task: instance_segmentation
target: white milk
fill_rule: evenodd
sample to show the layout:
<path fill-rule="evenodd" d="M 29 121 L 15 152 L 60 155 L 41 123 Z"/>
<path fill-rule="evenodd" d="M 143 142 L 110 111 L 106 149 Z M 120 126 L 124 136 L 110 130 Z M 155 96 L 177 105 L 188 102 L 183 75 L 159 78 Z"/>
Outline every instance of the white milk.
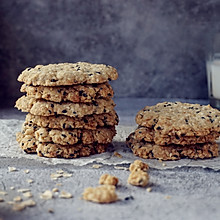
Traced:
<path fill-rule="evenodd" d="M 211 80 L 211 88 L 209 88 L 213 91 L 209 91 L 212 93 L 213 97 L 220 100 L 220 59 L 216 59 L 211 62 L 209 67 L 210 67 L 211 74 L 210 79 L 207 80 Z"/>

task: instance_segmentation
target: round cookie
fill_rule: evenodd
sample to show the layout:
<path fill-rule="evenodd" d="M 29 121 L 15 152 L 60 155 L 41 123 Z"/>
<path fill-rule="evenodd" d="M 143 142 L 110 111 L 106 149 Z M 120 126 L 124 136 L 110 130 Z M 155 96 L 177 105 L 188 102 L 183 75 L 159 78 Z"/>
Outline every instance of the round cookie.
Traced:
<path fill-rule="evenodd" d="M 17 132 L 19 133 L 16 133 L 16 139 L 20 146 L 22 150 L 23 150 L 27 153 L 31 154 L 36 153 L 37 145 L 36 140 L 33 134 L 28 134 L 30 135 L 26 134 L 26 135 L 21 132 Z"/>
<path fill-rule="evenodd" d="M 72 117 L 83 117 L 86 115 L 108 113 L 112 111 L 115 105 L 115 104 L 112 99 L 107 100 L 103 99 L 96 99 L 98 100 L 91 102 L 93 103 L 75 103 L 69 102 L 57 103 L 34 98 L 26 96 L 23 96 L 17 100 L 16 103 L 15 107 L 24 112 L 29 112 L 34 115 L 48 116 L 57 115 L 66 115 Z"/>
<path fill-rule="evenodd" d="M 51 101 L 56 102 L 70 101 L 73 102 L 83 102 L 87 103 L 87 102 L 91 103 L 91 102 L 101 98 L 108 99 L 113 97 L 114 93 L 112 88 L 109 83 L 104 83 L 102 84 L 83 85 L 63 86 L 32 86 L 24 84 L 21 87 L 21 92 L 26 92 L 29 97 L 33 97 L 37 99 L 42 99 Z"/>
<path fill-rule="evenodd" d="M 214 131 L 210 131 L 210 133 L 204 136 L 190 136 L 180 135 L 182 136 L 174 135 L 161 135 L 159 131 L 157 130 L 155 131 L 154 129 L 140 126 L 140 127 L 137 128 L 134 133 L 134 137 L 135 139 L 140 141 L 143 140 L 149 142 L 153 142 L 158 145 L 168 145 L 170 144 L 187 145 L 200 143 L 213 142 L 218 139 L 219 135 L 219 132 Z"/>
<path fill-rule="evenodd" d="M 36 140 L 34 136 L 29 135 L 25 135 L 20 132 L 19 132 L 15 135 L 17 136 L 17 140 L 20 146 L 25 152 L 30 154 L 37 153 L 39 157 L 40 155 L 41 157 L 58 158 L 66 158 L 70 159 L 73 158 L 89 156 L 95 154 L 99 154 L 105 152 L 109 144 L 102 144 L 94 143 L 90 145 L 77 144 L 75 145 L 62 145 L 51 143 L 40 143 Z"/>
<path fill-rule="evenodd" d="M 134 138 L 134 133 L 131 133 L 128 138 L 127 137 L 126 143 L 136 156 L 147 159 L 151 159 L 172 160 L 178 160 L 182 158 L 198 159 L 202 159 L 216 157 L 219 155 L 218 150 L 218 144 L 216 143 L 209 143 L 199 144 L 180 146 L 182 145 L 174 145 L 174 144 L 167 146 L 156 145 L 155 143 L 151 142 L 140 141 L 135 139 Z"/>
<path fill-rule="evenodd" d="M 65 146 L 56 144 L 48 143 L 39 143 L 37 148 L 37 152 L 38 156 L 52 158 L 62 158 L 71 159 L 80 157 L 84 157 L 96 154 L 104 153 L 106 150 L 109 144 L 100 144 L 84 145 L 80 144 L 76 145 L 71 145 Z"/>
<path fill-rule="evenodd" d="M 118 116 L 114 109 L 111 112 L 107 113 L 100 114 L 96 114 L 85 116 L 82 118 L 71 117 L 59 115 L 60 116 L 41 116 L 33 115 L 29 113 L 26 117 L 26 122 L 31 121 L 35 124 L 41 127 L 53 128 L 62 129 L 71 129 L 75 128 L 84 129 L 94 130 L 98 127 L 104 127 L 113 126 L 117 125 L 119 121 Z"/>
<path fill-rule="evenodd" d="M 208 135 L 212 131 L 220 132 L 220 111 L 209 106 L 202 105 L 177 102 L 174 103 L 170 102 L 166 102 L 160 103 L 154 106 L 147 106 L 136 114 L 136 121 L 138 125 L 154 129 L 155 131 L 159 131 L 161 135 L 166 135 L 179 136 L 183 135 L 188 136 L 203 136 Z"/>
<path fill-rule="evenodd" d="M 62 145 L 71 145 L 79 143 L 87 144 L 98 143 L 106 144 L 112 142 L 112 140 L 116 133 L 115 127 L 108 127 L 110 128 L 102 127 L 98 128 L 95 130 L 85 130 L 79 129 L 65 130 L 46 128 L 39 127 L 34 124 L 30 122 L 26 122 L 23 124 L 22 133 L 25 135 L 30 135 L 35 136 L 36 140 L 40 142 L 51 142 Z"/>
<path fill-rule="evenodd" d="M 92 84 L 103 83 L 111 80 L 115 80 L 119 77 L 116 69 L 108 65 L 100 64 L 93 64 L 85 62 L 79 62 L 77 63 L 64 63 L 44 65 L 38 65 L 33 68 L 27 68 L 19 75 L 18 80 L 19 82 L 23 82 L 28 85 L 32 85 L 37 86 L 35 85 L 48 86 L 72 85 L 79 84 Z"/>

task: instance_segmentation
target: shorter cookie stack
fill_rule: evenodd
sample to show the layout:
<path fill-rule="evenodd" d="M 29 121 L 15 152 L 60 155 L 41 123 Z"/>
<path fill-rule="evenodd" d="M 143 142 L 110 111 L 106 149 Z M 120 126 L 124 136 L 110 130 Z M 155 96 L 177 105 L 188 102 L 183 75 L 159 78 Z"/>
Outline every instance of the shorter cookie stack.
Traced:
<path fill-rule="evenodd" d="M 17 100 L 16 107 L 24 112 L 29 112 L 23 125 L 22 131 L 16 135 L 21 148 L 27 153 L 36 153 L 40 156 L 51 157 L 73 158 L 92 155 L 93 154 L 105 152 L 107 147 L 109 146 L 116 132 L 115 127 L 118 123 L 118 117 L 114 109 L 115 104 L 112 99 L 114 92 L 108 81 L 117 79 L 118 75 L 116 69 L 110 66 L 101 64 L 92 64 L 84 62 L 66 63 L 44 65 L 38 65 L 33 68 L 26 68 L 18 78 L 18 81 L 24 82 L 21 88 L 21 92 L 26 92 L 27 95 L 23 96 Z"/>
<path fill-rule="evenodd" d="M 194 104 L 175 102 L 176 103 L 168 102 L 164 102 L 151 107 L 147 106 L 136 114 L 136 122 L 139 126 L 134 132 L 130 134 L 126 141 L 127 144 L 131 149 L 135 155 L 144 158 L 154 158 L 164 160 L 177 160 L 183 158 L 202 159 L 216 157 L 218 156 L 218 145 L 216 142 L 220 135 L 220 111 L 209 106 Z"/>

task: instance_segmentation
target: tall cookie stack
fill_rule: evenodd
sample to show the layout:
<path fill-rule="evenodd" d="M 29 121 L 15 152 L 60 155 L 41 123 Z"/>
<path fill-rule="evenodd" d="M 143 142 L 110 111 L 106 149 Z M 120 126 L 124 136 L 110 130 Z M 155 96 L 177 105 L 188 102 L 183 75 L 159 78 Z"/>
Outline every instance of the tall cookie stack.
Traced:
<path fill-rule="evenodd" d="M 218 156 L 218 145 L 216 142 L 220 135 L 220 111 L 209 106 L 205 106 L 197 104 L 193 104 L 176 102 L 175 103 L 169 102 L 164 102 L 151 107 L 147 106 L 136 114 L 136 121 L 139 126 L 134 132 L 130 134 L 126 141 L 128 146 L 129 146 L 135 155 L 144 158 L 154 158 L 164 160 L 177 160 L 183 158 L 201 159 L 206 158 L 210 158 Z"/>
<path fill-rule="evenodd" d="M 21 148 L 27 153 L 36 153 L 40 156 L 51 157 L 72 158 L 81 157 L 104 152 L 111 142 L 116 132 L 115 127 L 118 123 L 118 117 L 114 109 L 115 104 L 112 99 L 113 95 L 113 89 L 107 81 L 116 80 L 118 76 L 116 69 L 110 66 L 101 64 L 92 64 L 84 62 L 66 63 L 44 65 L 38 65 L 33 68 L 28 68 L 19 75 L 18 81 L 24 82 L 21 88 L 21 92 L 26 92 L 26 95 L 18 99 L 16 103 L 16 107 L 24 112 L 29 112 L 23 125 L 22 131 L 16 135 Z"/>

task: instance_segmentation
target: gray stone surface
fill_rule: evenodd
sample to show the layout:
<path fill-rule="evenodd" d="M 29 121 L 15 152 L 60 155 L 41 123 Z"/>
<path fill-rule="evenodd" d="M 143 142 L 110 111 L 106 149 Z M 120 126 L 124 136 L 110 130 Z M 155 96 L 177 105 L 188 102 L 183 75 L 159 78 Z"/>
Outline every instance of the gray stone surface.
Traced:
<path fill-rule="evenodd" d="M 22 159 L 14 158 L 12 154 L 11 157 L 4 158 L 0 157 L 0 191 L 7 191 L 8 195 L 0 195 L 6 202 L 0 202 L 0 219 L 8 220 L 39 219 L 89 219 L 93 220 L 104 219 L 138 219 L 168 220 L 184 219 L 193 220 L 220 219 L 220 173 L 210 169 L 187 167 L 163 170 L 151 168 L 149 172 L 150 178 L 150 184 L 147 186 L 152 188 L 152 192 L 147 192 L 146 188 L 135 187 L 127 184 L 127 179 L 130 171 L 116 169 L 112 166 L 105 165 L 98 169 L 92 168 L 92 164 L 80 167 L 66 164 L 48 165 L 42 163 L 31 159 Z M 119 177 L 120 184 L 117 189 L 117 193 L 120 199 L 118 202 L 111 204 L 105 204 L 101 205 L 85 201 L 81 199 L 81 195 L 84 189 L 89 186 L 98 186 L 98 179 L 104 173 L 108 173 Z M 133 124 L 134 113 L 145 105 L 151 105 L 164 100 L 158 99 L 116 99 L 117 109 L 123 126 Z M 37 205 L 26 209 L 20 212 L 13 211 L 7 201 L 12 201 L 15 196 L 23 194 L 16 191 L 21 188 L 29 188 Z M 46 201 L 39 198 L 40 194 L 47 190 L 51 190 L 55 187 L 70 192 L 75 196 L 71 199 L 60 199 L 56 194 L 54 199 Z M 8 111 L 4 110 L 0 110 L 0 118 L 14 118 L 18 119 L 25 118 L 23 114 L 18 115 L 13 109 Z M 61 169 L 73 175 L 68 178 L 60 178 L 56 180 L 51 180 L 50 175 Z M 207 100 L 180 100 L 205 104 Z M 17 168 L 17 172 L 8 172 L 8 166 Z M 29 184 L 26 179 L 34 179 L 33 183 Z M 23 172 L 27 169 L 31 170 L 29 174 Z M 49 213 L 48 209 L 53 209 L 55 213 Z M 131 198 L 132 195 L 133 199 L 126 200 L 125 198 Z M 63 185 L 57 187 L 57 183 Z M 2 147 L 0 151 L 5 151 Z M 128 164 L 123 166 L 127 168 Z M 9 188 L 13 186 L 14 190 Z"/>
<path fill-rule="evenodd" d="M 16 82 L 17 75 L 28 66 L 58 62 L 65 62 L 88 61 L 98 63 L 107 63 L 114 66 L 118 69 L 120 76 L 116 82 L 112 82 L 117 97 L 163 97 L 168 98 L 172 97 L 187 98 L 207 98 L 207 91 L 205 67 L 205 52 L 212 36 L 215 32 L 220 31 L 220 2 L 215 0 L 202 1 L 198 0 L 169 1 L 157 0 L 140 0 L 114 1 L 102 0 L 85 1 L 75 0 L 51 0 L 47 1 L 41 0 L 36 1 L 22 0 L 11 0 L 7 1 L 0 1 L 0 37 L 1 41 L 0 48 L 0 98 L 12 106 L 15 99 L 20 96 L 19 91 L 20 84 Z"/>

